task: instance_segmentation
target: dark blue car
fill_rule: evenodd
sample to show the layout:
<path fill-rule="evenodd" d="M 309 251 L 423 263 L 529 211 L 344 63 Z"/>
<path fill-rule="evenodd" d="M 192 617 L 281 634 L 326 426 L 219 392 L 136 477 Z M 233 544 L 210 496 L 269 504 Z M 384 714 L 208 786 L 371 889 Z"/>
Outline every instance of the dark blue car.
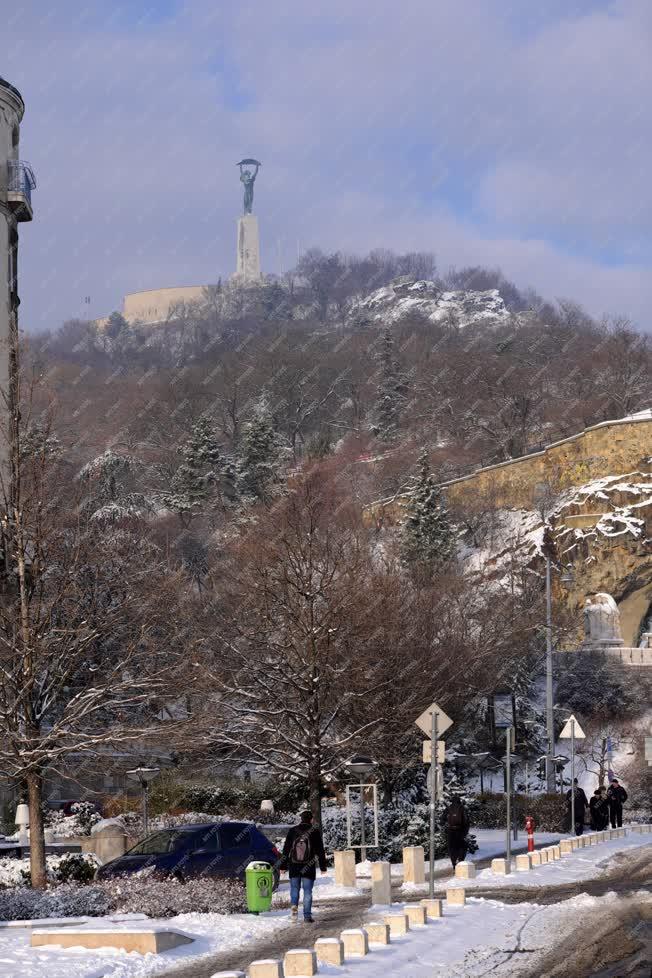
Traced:
<path fill-rule="evenodd" d="M 274 888 L 278 887 L 280 852 L 252 823 L 226 821 L 219 823 L 204 823 L 160 830 L 148 836 L 122 856 L 101 866 L 96 875 L 99 880 L 141 871 L 150 868 L 162 876 L 172 876 L 182 880 L 202 876 L 244 879 L 245 868 L 251 860 L 264 860 L 274 866 Z"/>

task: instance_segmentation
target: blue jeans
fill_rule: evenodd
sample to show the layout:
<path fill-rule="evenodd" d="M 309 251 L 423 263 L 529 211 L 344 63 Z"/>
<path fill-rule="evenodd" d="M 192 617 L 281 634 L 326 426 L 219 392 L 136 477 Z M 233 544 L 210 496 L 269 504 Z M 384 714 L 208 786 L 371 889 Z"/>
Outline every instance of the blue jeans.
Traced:
<path fill-rule="evenodd" d="M 290 892 L 291 906 L 298 907 L 300 888 L 303 885 L 303 912 L 304 918 L 311 918 L 313 885 L 315 881 L 310 878 L 298 876 L 290 878 Z"/>

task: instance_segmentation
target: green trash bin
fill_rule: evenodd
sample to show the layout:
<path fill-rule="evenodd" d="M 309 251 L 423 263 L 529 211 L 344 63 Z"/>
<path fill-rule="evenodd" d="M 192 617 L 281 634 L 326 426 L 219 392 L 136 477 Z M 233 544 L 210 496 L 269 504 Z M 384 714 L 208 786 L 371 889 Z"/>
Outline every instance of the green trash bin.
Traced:
<path fill-rule="evenodd" d="M 247 910 L 256 914 L 270 910 L 272 901 L 273 885 L 273 870 L 269 863 L 262 861 L 253 861 L 245 869 Z"/>

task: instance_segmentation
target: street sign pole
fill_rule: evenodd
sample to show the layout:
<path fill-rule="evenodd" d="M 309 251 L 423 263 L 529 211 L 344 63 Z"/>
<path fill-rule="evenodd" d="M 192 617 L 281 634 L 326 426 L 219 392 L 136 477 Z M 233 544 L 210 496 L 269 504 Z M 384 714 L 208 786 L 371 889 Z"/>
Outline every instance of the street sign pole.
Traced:
<path fill-rule="evenodd" d="M 507 726 L 506 731 L 506 827 L 506 862 L 508 869 L 511 865 L 511 748 L 511 738 L 512 728 Z"/>
<path fill-rule="evenodd" d="M 437 749 L 436 749 L 438 734 L 437 711 L 433 709 L 431 716 L 431 741 L 433 745 L 431 761 L 431 787 L 430 810 L 430 840 L 429 863 L 429 898 L 434 899 L 434 880 L 435 846 L 436 810 L 437 798 Z"/>
<path fill-rule="evenodd" d="M 575 720 L 573 716 L 570 721 L 571 731 L 571 835 L 575 833 L 575 787 L 574 783 L 575 773 Z"/>

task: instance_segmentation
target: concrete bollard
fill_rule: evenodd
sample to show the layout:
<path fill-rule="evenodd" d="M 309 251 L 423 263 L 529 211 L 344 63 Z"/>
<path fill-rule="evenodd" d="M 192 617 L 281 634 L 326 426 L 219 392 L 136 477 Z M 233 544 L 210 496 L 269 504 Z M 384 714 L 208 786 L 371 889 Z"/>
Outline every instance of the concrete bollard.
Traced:
<path fill-rule="evenodd" d="M 404 883 L 424 884 L 425 880 L 425 865 L 424 848 L 420 846 L 403 847 Z"/>
<path fill-rule="evenodd" d="M 335 882 L 338 885 L 349 887 L 354 887 L 356 883 L 355 852 L 352 850 L 334 851 Z"/>
<path fill-rule="evenodd" d="M 560 857 L 566 855 L 571 854 L 573 849 L 572 840 L 568 838 L 568 840 L 565 839 L 560 842 L 559 846 L 560 852 Z"/>
<path fill-rule="evenodd" d="M 390 867 L 389 862 L 380 861 L 371 863 L 372 887 L 372 904 L 377 905 L 391 905 L 391 890 Z"/>
<path fill-rule="evenodd" d="M 342 966 L 344 961 L 344 951 L 342 941 L 337 938 L 320 938 L 315 942 L 314 949 L 318 963 L 323 963 L 338 966 Z"/>
<path fill-rule="evenodd" d="M 547 863 L 547 854 L 539 850 L 535 850 L 529 854 L 532 867 L 536 866 L 540 866 L 543 862 Z"/>
<path fill-rule="evenodd" d="M 473 862 L 466 861 L 458 862 L 455 868 L 455 877 L 463 879 L 473 879 L 476 875 L 476 868 Z"/>
<path fill-rule="evenodd" d="M 404 913 L 396 913 L 392 914 L 389 914 L 384 917 L 384 921 L 389 927 L 391 937 L 403 936 L 403 935 L 407 934 L 410 928 L 408 916 Z"/>
<path fill-rule="evenodd" d="M 296 978 L 296 976 L 301 976 L 301 978 L 310 978 L 317 973 L 317 964 L 316 955 L 313 950 L 303 949 L 293 949 L 286 952 L 283 963 L 283 969 L 285 978 Z"/>
<path fill-rule="evenodd" d="M 404 908 L 406 914 L 407 914 L 411 928 L 419 926 L 424 926 L 426 923 L 426 908 L 419 904 L 407 904 Z"/>
<path fill-rule="evenodd" d="M 365 929 L 367 933 L 369 943 L 372 944 L 389 945 L 390 941 L 390 928 L 386 923 L 380 922 L 372 922 L 365 925 Z"/>
<path fill-rule="evenodd" d="M 210 977 L 212 978 L 246 978 L 245 973 L 241 971 L 223 971 L 215 974 Z"/>
<path fill-rule="evenodd" d="M 367 955 L 369 951 L 368 936 L 364 929 L 348 929 L 341 932 L 340 938 L 342 942 L 345 957 L 363 956 Z"/>
<path fill-rule="evenodd" d="M 561 851 L 560 844 L 556 844 L 552 846 L 553 853 L 553 857 L 555 860 L 560 859 L 562 854 Z"/>
<path fill-rule="evenodd" d="M 491 870 L 494 875 L 508 875 L 510 872 L 510 866 L 505 858 L 493 858 L 491 864 Z"/>
<path fill-rule="evenodd" d="M 283 978 L 283 967 L 280 960 L 268 959 L 261 959 L 253 962 L 249 965 L 249 978 Z"/>
<path fill-rule="evenodd" d="M 524 853 L 516 855 L 516 872 L 529 871 L 531 868 L 530 853 Z"/>
<path fill-rule="evenodd" d="M 421 900 L 420 903 L 425 909 L 427 919 L 436 919 L 442 917 L 442 901 L 439 899 L 430 899 L 426 898 Z"/>
<path fill-rule="evenodd" d="M 457 906 L 465 906 L 465 890 L 462 888 L 448 888 L 446 891 L 446 898 L 447 904 Z"/>

